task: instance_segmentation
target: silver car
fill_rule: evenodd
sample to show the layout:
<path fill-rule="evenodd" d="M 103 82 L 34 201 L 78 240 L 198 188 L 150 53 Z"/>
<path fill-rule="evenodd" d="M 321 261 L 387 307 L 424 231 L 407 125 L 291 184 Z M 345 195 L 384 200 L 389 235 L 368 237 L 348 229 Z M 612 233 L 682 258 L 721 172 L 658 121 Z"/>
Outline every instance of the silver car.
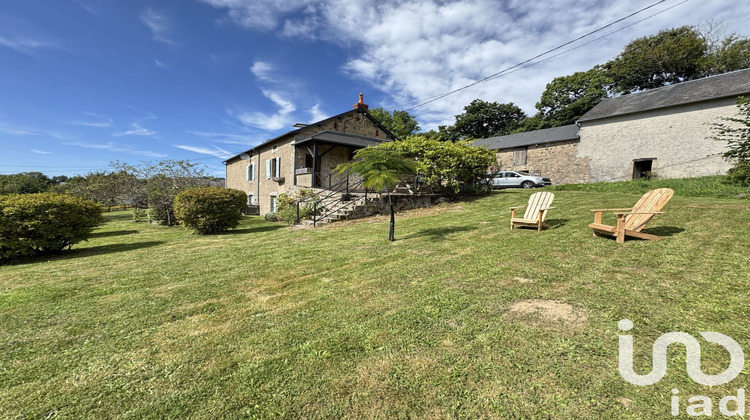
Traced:
<path fill-rule="evenodd" d="M 501 171 L 491 174 L 490 180 L 492 189 L 509 188 L 530 188 L 547 186 L 552 184 L 550 179 L 537 176 L 527 175 L 512 171 Z"/>

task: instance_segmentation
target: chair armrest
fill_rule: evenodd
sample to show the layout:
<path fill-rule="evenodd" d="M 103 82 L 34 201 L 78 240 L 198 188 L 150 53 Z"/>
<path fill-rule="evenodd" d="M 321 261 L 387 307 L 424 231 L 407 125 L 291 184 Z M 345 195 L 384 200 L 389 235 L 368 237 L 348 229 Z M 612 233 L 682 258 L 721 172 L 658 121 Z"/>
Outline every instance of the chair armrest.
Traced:
<path fill-rule="evenodd" d="M 518 206 L 510 207 L 511 210 L 522 208 L 528 207 L 525 205 L 523 206 Z"/>
<path fill-rule="evenodd" d="M 556 209 L 556 207 L 552 206 L 554 207 L 549 207 L 541 208 L 538 210 L 543 210 Z"/>
<path fill-rule="evenodd" d="M 589 211 L 593 212 L 597 212 L 614 211 L 623 211 L 632 210 L 632 208 L 617 208 L 615 209 L 593 209 Z"/>
<path fill-rule="evenodd" d="M 643 214 L 664 214 L 664 212 L 616 212 L 615 215 L 624 215 Z"/>

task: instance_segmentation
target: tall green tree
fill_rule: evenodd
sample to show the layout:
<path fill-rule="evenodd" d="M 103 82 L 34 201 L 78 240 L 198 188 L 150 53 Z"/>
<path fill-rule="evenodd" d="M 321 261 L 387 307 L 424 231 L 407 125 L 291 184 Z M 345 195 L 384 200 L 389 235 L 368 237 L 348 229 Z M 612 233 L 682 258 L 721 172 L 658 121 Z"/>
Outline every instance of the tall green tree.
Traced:
<path fill-rule="evenodd" d="M 390 111 L 386 110 L 381 107 L 374 108 L 368 112 L 393 134 L 400 138 L 404 138 L 421 130 L 415 117 L 410 114 L 406 111 L 400 110 L 396 110 Z"/>
<path fill-rule="evenodd" d="M 715 45 L 710 45 L 707 55 L 704 62 L 705 74 L 707 76 L 725 73 L 742 69 L 750 68 L 750 39 L 733 34 L 731 34 Z"/>
<path fill-rule="evenodd" d="M 693 26 L 683 26 L 661 31 L 655 35 L 636 39 L 628 44 L 623 51 L 614 59 L 604 65 L 613 81 L 611 88 L 615 93 L 628 93 L 655 88 L 701 77 L 703 62 L 707 49 L 706 41 Z"/>
<path fill-rule="evenodd" d="M 722 118 L 723 122 L 713 124 L 712 128 L 715 134 L 712 138 L 720 141 L 724 141 L 728 144 L 728 149 L 723 156 L 734 161 L 734 167 L 729 171 L 729 180 L 747 185 L 750 184 L 750 98 L 740 97 L 737 102 L 738 112 L 736 116 Z"/>
<path fill-rule="evenodd" d="M 395 213 L 391 196 L 391 192 L 400 181 L 402 175 L 414 173 L 416 166 L 415 162 L 406 158 L 399 152 L 392 149 L 368 147 L 356 151 L 353 162 L 338 165 L 336 169 L 339 173 L 350 171 L 358 174 L 364 178 L 363 186 L 378 191 L 385 191 L 388 197 L 390 214 L 389 241 L 394 241 L 395 223 Z"/>
<path fill-rule="evenodd" d="M 521 121 L 527 117 L 523 110 L 513 103 L 486 102 L 479 99 L 475 99 L 468 105 L 464 107 L 464 113 L 455 116 L 455 124 L 447 128 L 440 127 L 440 130 L 448 132 L 448 137 L 452 138 L 465 139 L 471 138 L 476 139 L 506 135 L 511 133 L 520 126 Z"/>
<path fill-rule="evenodd" d="M 577 72 L 571 75 L 555 78 L 548 84 L 536 106 L 539 112 L 538 118 L 542 120 L 542 128 L 556 127 L 575 123 L 578 119 L 608 96 L 607 88 L 612 82 L 605 69 L 600 66 L 596 66 L 590 70 L 583 72 Z"/>
<path fill-rule="evenodd" d="M 44 192 L 48 190 L 53 183 L 47 176 L 40 172 L 25 172 L 21 173 L 8 175 L 0 175 L 0 194 L 26 194 Z"/>

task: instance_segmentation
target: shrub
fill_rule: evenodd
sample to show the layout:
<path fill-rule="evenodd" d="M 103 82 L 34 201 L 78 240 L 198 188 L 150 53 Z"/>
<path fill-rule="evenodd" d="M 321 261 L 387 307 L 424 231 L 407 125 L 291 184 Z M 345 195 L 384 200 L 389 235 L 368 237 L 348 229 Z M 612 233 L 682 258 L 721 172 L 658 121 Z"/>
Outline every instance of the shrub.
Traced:
<path fill-rule="evenodd" d="M 315 193 L 313 189 L 303 189 L 291 194 L 284 193 L 279 195 L 277 199 L 277 209 L 276 220 L 285 222 L 290 225 L 296 223 L 297 213 L 297 202 L 300 202 L 299 214 L 301 218 L 309 218 L 313 215 L 314 205 L 319 199 L 319 195 Z M 323 206 L 319 204 L 317 209 L 318 215 L 325 210 Z"/>
<path fill-rule="evenodd" d="M 264 219 L 269 222 L 274 222 L 278 221 L 278 213 L 276 212 L 269 212 L 264 215 Z"/>
<path fill-rule="evenodd" d="M 39 193 L 35 194 L 13 194 L 0 197 L 0 259 L 57 253 L 91 237 L 92 230 L 104 221 L 101 207 L 93 201 L 77 197 L 52 193 Z"/>
<path fill-rule="evenodd" d="M 174 208 L 174 213 L 178 221 L 184 226 L 200 234 L 215 234 L 238 226 L 247 204 L 247 197 L 245 193 L 239 190 L 216 187 L 199 187 L 185 190 L 181 192 L 175 197 Z"/>

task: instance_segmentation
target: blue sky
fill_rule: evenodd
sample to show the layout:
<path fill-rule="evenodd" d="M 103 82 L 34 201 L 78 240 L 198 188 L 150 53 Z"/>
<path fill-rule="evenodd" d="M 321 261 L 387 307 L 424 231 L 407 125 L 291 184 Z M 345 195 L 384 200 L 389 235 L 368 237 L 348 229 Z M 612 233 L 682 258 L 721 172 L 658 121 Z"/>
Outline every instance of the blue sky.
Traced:
<path fill-rule="evenodd" d="M 414 101 L 438 95 L 494 73 L 651 4 L 657 0 L 610 1 L 566 0 L 556 2 L 468 0 L 457 1 L 417 0 L 384 1 L 240 0 L 26 0 L 4 2 L 0 15 L 0 173 L 39 171 L 52 175 L 84 173 L 106 169 L 110 160 L 136 163 L 141 160 L 190 159 L 204 163 L 212 174 L 223 176 L 222 159 L 289 130 L 295 122 L 311 122 L 349 110 L 361 91 L 370 107 L 408 109 Z M 545 85 L 555 77 L 587 69 L 614 57 L 630 40 L 667 28 L 714 19 L 722 21 L 725 33 L 749 34 L 745 24 L 750 17 L 750 2 L 730 0 L 669 0 L 602 33 L 621 30 L 576 50 L 410 111 L 426 130 L 449 122 L 473 99 L 517 103 L 530 115 Z M 639 23 L 635 21 L 662 12 Z"/>

